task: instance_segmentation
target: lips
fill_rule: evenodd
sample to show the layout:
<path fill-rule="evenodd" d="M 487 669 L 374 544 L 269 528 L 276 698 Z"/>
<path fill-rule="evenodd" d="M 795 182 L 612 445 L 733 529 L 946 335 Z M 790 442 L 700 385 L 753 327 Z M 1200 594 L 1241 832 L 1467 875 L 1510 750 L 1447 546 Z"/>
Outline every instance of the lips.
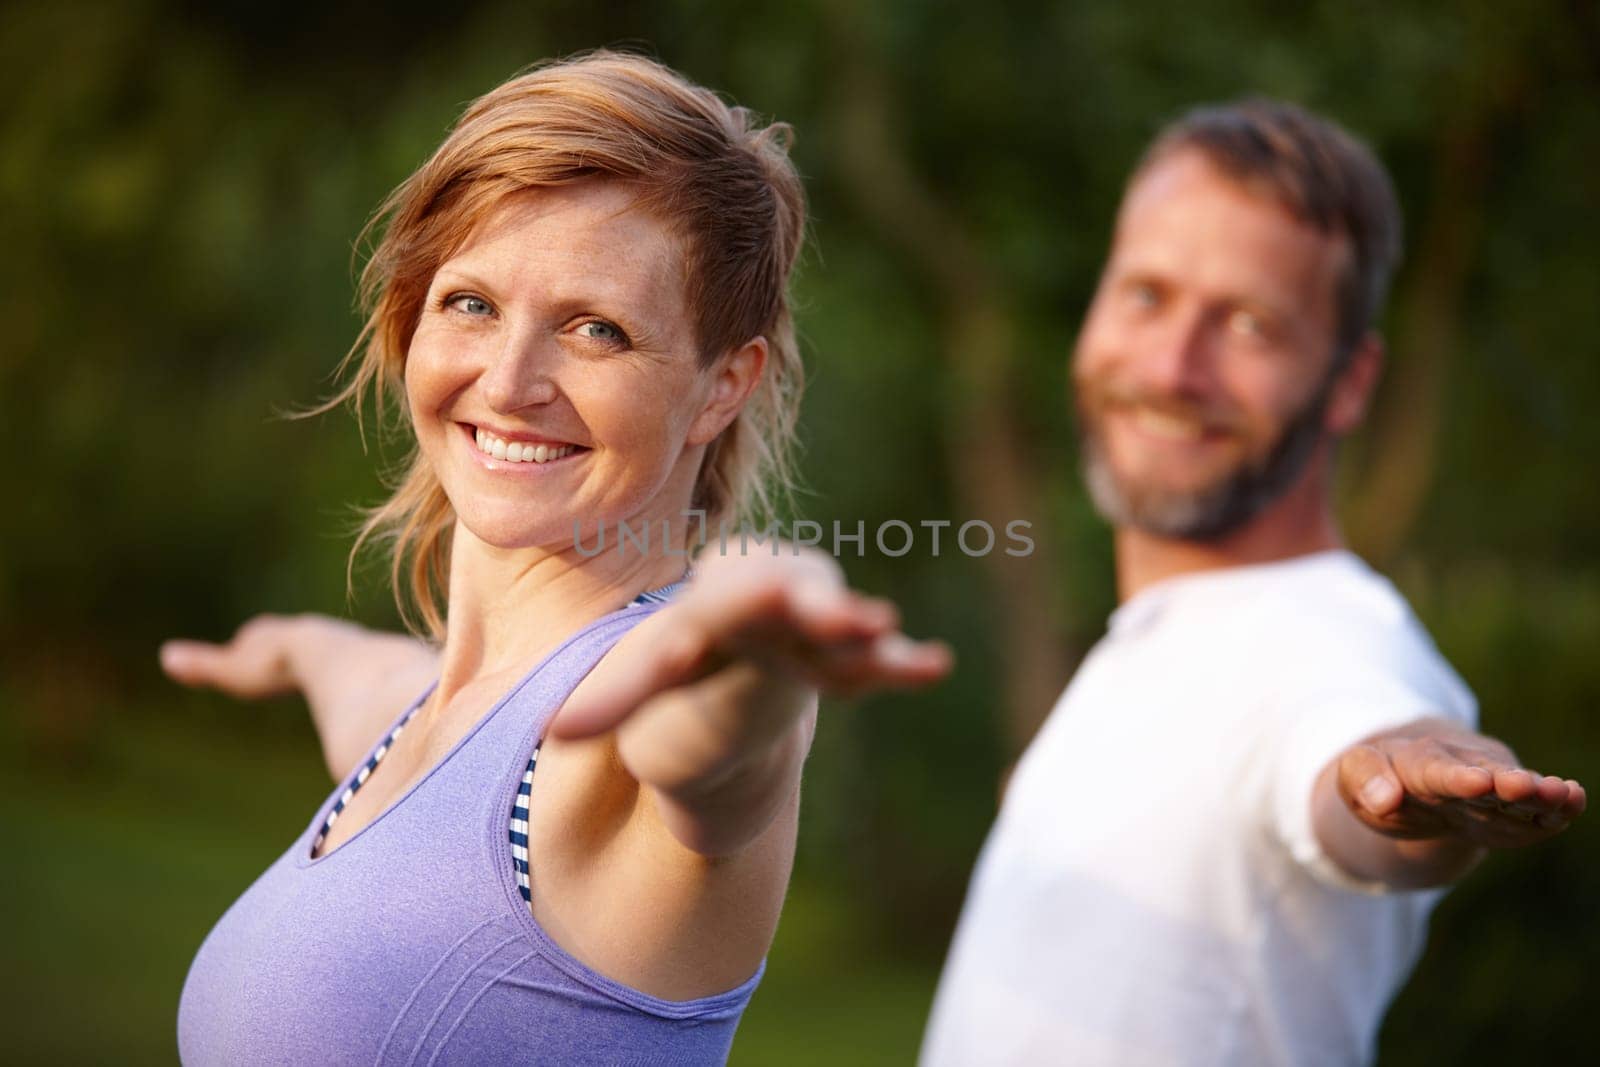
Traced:
<path fill-rule="evenodd" d="M 489 458 L 507 463 L 541 465 L 553 463 L 588 449 L 574 443 L 548 439 L 531 440 L 498 433 L 483 427 L 463 424 L 463 429 L 470 434 L 479 453 Z"/>
<path fill-rule="evenodd" d="M 1206 436 L 1208 427 L 1199 419 L 1140 406 L 1131 410 L 1128 414 L 1136 428 L 1147 435 L 1176 443 L 1197 443 Z"/>
<path fill-rule="evenodd" d="M 1080 409 L 1090 425 L 1101 424 L 1114 417 L 1143 436 L 1161 442 L 1184 445 L 1216 442 L 1237 436 L 1242 427 L 1238 413 L 1226 405 L 1201 403 L 1191 397 L 1167 395 L 1114 382 L 1098 382 L 1079 380 Z"/>

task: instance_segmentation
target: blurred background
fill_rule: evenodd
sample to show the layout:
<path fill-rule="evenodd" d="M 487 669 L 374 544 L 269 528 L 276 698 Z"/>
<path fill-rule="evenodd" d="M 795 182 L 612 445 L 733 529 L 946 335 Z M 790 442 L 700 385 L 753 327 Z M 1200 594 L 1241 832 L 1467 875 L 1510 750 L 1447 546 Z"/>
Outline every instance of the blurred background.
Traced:
<path fill-rule="evenodd" d="M 257 610 L 316 610 L 394 625 L 380 568 L 362 569 L 349 602 L 343 574 L 357 506 L 380 498 L 377 472 L 397 451 L 362 441 L 346 412 L 298 422 L 274 414 L 326 396 L 330 371 L 354 338 L 352 240 L 379 199 L 430 153 L 464 104 L 535 59 L 607 43 L 643 49 L 756 110 L 793 122 L 815 221 L 797 292 L 809 368 L 803 514 L 815 519 L 1029 518 L 1039 548 L 1031 558 L 845 558 L 853 582 L 901 602 L 912 630 L 952 640 L 961 660 L 955 679 L 929 694 L 826 708 L 807 780 L 800 858 L 777 947 L 733 1050 L 735 1064 L 910 1062 L 971 866 L 995 807 L 997 783 L 1114 607 L 1109 541 L 1078 483 L 1065 364 L 1100 263 L 1122 179 L 1155 127 L 1195 102 L 1265 91 L 1326 111 L 1369 139 L 1394 172 L 1408 216 L 1408 253 L 1386 324 L 1394 358 L 1370 427 L 1346 451 L 1345 513 L 1355 546 L 1396 580 L 1481 700 L 1484 723 L 1535 766 L 1600 785 L 1600 256 L 1600 14 L 1589 0 L 1270 4 L 1252 0 L 856 4 L 733 0 L 345 5 L 20 2 L 0 18 L 0 439 L 8 444 L 0 491 L 0 1057 L 12 1063 L 171 1062 L 178 992 L 195 948 L 220 913 L 299 831 L 330 788 L 300 704 L 242 706 L 163 683 L 154 650 L 166 635 L 223 636 Z M 1593 1051 L 1600 814 L 1547 846 L 1492 858 L 1439 908 L 1428 953 L 1384 1026 L 1382 1063 L 1435 1064 Z"/>

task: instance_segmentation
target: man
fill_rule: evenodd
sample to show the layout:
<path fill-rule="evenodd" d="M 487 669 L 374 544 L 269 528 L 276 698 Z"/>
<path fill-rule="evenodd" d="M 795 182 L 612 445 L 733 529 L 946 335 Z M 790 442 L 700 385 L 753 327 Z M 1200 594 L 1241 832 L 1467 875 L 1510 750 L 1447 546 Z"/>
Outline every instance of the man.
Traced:
<path fill-rule="evenodd" d="M 1360 423 L 1384 356 L 1373 326 L 1399 254 L 1400 215 L 1388 177 L 1368 151 L 1333 124 L 1278 102 L 1252 101 L 1191 112 L 1159 135 L 1130 179 L 1109 257 L 1078 342 L 1073 366 L 1088 488 L 1114 531 L 1120 608 L 1018 765 L 974 876 L 922 1049 L 924 1064 L 1347 1064 L 1370 1060 L 1380 1016 L 1418 957 L 1437 892 L 1493 847 L 1526 844 L 1560 831 L 1585 805 L 1580 785 L 1521 769 L 1505 746 L 1472 732 L 1475 704 L 1391 585 L 1345 550 L 1331 501 L 1337 441 Z"/>

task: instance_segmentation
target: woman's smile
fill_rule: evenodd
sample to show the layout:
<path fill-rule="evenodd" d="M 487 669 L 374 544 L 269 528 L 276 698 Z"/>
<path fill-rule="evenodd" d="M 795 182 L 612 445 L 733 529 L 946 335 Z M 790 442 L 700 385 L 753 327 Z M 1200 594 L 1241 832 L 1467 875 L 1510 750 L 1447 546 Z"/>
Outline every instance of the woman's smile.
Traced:
<path fill-rule="evenodd" d="M 529 434 L 502 433 L 469 423 L 457 423 L 471 444 L 478 466 L 486 470 L 497 471 L 521 471 L 525 469 L 553 467 L 569 459 L 576 460 L 591 449 L 573 443 Z"/>

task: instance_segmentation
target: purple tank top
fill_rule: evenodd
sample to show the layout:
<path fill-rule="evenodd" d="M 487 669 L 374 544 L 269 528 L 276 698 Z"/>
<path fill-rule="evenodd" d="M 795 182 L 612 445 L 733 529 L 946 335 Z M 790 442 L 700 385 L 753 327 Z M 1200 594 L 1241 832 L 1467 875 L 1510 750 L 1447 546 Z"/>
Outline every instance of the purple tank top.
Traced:
<path fill-rule="evenodd" d="M 312 859 L 312 840 L 344 786 L 341 782 L 296 841 L 222 917 L 203 943 L 185 981 L 178 1016 L 179 1057 L 189 1066 L 270 1064 L 712 1064 L 725 1062 L 739 1019 L 764 971 L 724 994 L 688 1001 L 665 1001 L 610 980 L 569 955 L 540 928 L 517 890 L 506 834 L 507 818 L 529 757 L 555 710 L 625 631 L 661 605 L 626 607 L 589 625 L 556 650 L 495 705 L 421 781 L 331 853 Z"/>

